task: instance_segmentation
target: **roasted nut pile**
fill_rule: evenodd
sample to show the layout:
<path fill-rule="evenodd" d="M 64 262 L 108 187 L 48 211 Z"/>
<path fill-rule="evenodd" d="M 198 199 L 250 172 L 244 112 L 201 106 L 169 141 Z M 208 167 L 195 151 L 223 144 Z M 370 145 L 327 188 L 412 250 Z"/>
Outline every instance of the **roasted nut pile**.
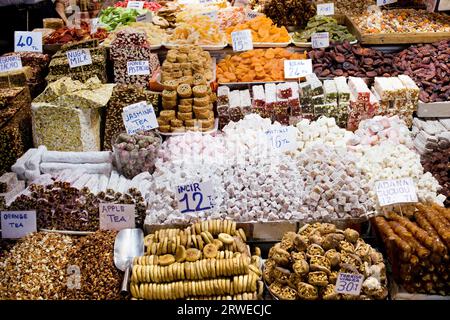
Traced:
<path fill-rule="evenodd" d="M 36 210 L 37 216 L 37 227 L 45 229 L 85 231 L 94 231 L 99 229 L 99 204 L 102 202 L 113 203 L 132 204 L 136 204 L 136 226 L 142 226 L 145 215 L 146 205 L 139 191 L 132 189 L 129 190 L 130 194 L 124 194 L 110 190 L 105 193 L 101 192 L 97 196 L 91 193 L 87 187 L 79 190 L 66 182 L 56 182 L 48 186 L 34 185 L 30 185 L 31 194 L 27 195 L 23 194 L 16 198 L 9 207 L 9 210 Z"/>
<path fill-rule="evenodd" d="M 128 106 L 128 105 L 144 101 L 152 104 L 156 114 L 157 113 L 158 99 L 158 95 L 150 93 L 150 92 L 139 86 L 135 85 L 118 84 L 114 88 L 110 99 L 106 109 L 106 115 L 104 139 L 104 143 L 103 150 L 112 150 L 111 142 L 113 138 L 125 130 L 122 116 L 123 108 Z"/>
<path fill-rule="evenodd" d="M 263 286 L 260 280 L 261 275 L 260 266 L 261 260 L 259 255 L 250 256 L 249 247 L 245 244 L 246 236 L 243 229 L 236 229 L 236 223 L 229 220 L 210 220 L 195 224 L 184 229 L 162 229 L 145 237 L 146 255 L 134 259 L 130 288 L 133 298 L 157 300 L 190 299 L 218 299 L 255 300 L 262 294 Z"/>
<path fill-rule="evenodd" d="M 0 278 L 0 299 L 63 299 L 67 273 L 66 268 L 68 261 L 68 253 L 72 249 L 73 241 L 70 237 L 64 235 L 49 233 L 33 233 L 19 241 L 0 260 L 0 268 L 2 276 Z"/>
<path fill-rule="evenodd" d="M 450 76 L 449 78 L 450 68 L 449 62 L 450 56 L 450 40 L 429 44 L 413 46 L 397 54 L 393 62 L 400 73 L 403 73 L 411 77 L 421 89 L 420 96 L 420 100 L 424 102 L 433 102 L 446 101 L 450 100 Z"/>
<path fill-rule="evenodd" d="M 114 243 L 117 232 L 113 231 L 98 231 L 93 234 L 87 236 L 80 239 L 69 253 L 67 259 L 68 265 L 77 266 L 80 271 L 80 289 L 67 286 L 66 291 L 68 299 L 109 300 L 114 300 L 121 299 L 120 288 L 124 274 L 114 266 Z"/>
<path fill-rule="evenodd" d="M 394 276 L 398 284 L 403 286 L 410 293 L 416 292 L 430 294 L 448 295 L 450 291 L 449 273 L 450 263 L 448 252 L 450 248 L 450 211 L 435 204 L 431 205 L 418 204 L 411 210 L 402 210 L 403 214 L 391 212 L 388 213 L 386 218 L 381 216 L 374 218 L 374 222 L 385 245 Z"/>
<path fill-rule="evenodd" d="M 314 49 L 309 52 L 309 56 L 313 61 L 314 72 L 320 77 L 349 76 L 362 77 L 366 77 L 370 78 L 378 76 L 396 76 L 399 72 L 395 69 L 394 60 L 394 55 L 390 54 L 384 54 L 380 51 L 370 48 L 364 48 L 359 45 L 350 45 L 349 41 L 345 41 L 341 44 L 333 43 L 327 49 Z"/>
<path fill-rule="evenodd" d="M 377 4 L 375 0 L 360 0 L 356 1 L 352 0 L 334 0 L 335 14 L 339 14 L 358 15 L 363 13 L 367 11 L 367 8 L 371 5 Z M 316 4 L 319 3 L 329 3 L 332 1 L 326 0 L 315 0 Z"/>
<path fill-rule="evenodd" d="M 293 232 L 286 233 L 280 242 L 270 249 L 269 258 L 265 263 L 263 277 L 269 287 L 270 292 L 277 297 L 284 300 L 317 300 L 321 299 L 328 300 L 385 299 L 388 294 L 385 263 L 382 255 L 361 239 L 358 232 L 349 228 L 341 230 L 332 224 L 323 223 L 305 224 L 297 233 Z M 364 280 L 360 296 L 335 293 L 335 285 L 339 272 L 358 274 L 364 275 Z"/>
<path fill-rule="evenodd" d="M 131 136 L 125 133 L 119 134 L 113 146 L 117 169 L 127 178 L 131 179 L 139 173 L 147 171 L 153 173 L 158 150 L 162 142 L 162 137 L 153 131 L 149 131 L 145 132 L 139 132 L 135 135 Z"/>

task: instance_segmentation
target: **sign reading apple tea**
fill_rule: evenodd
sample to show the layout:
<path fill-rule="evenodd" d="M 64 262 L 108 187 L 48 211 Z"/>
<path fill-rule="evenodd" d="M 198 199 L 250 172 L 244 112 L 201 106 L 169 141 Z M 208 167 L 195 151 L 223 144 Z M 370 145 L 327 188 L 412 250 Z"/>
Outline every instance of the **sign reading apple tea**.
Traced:
<path fill-rule="evenodd" d="M 135 228 L 135 205 L 127 204 L 120 204 L 104 203 L 99 204 L 99 208 L 100 230 L 115 230 L 117 231 L 128 228 Z"/>
<path fill-rule="evenodd" d="M 36 211 L 1 211 L 1 219 L 2 239 L 16 239 L 21 238 L 33 232 L 37 232 L 36 215 Z"/>

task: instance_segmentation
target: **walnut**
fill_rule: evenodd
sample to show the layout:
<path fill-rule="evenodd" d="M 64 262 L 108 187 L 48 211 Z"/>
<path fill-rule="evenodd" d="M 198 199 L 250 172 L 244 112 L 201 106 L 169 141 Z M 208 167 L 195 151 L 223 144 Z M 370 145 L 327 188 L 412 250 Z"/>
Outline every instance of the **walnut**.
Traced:
<path fill-rule="evenodd" d="M 355 243 L 359 238 L 359 233 L 355 230 L 348 228 L 344 230 L 344 235 L 347 241 L 353 243 Z"/>
<path fill-rule="evenodd" d="M 279 265 L 284 266 L 290 263 L 290 255 L 287 251 L 280 248 L 277 248 L 273 254 L 273 255 L 271 258 Z"/>
<path fill-rule="evenodd" d="M 311 235 L 310 235 L 308 239 L 310 243 L 315 244 L 322 246 L 324 239 L 319 233 L 315 233 Z"/>
<path fill-rule="evenodd" d="M 356 244 L 355 253 L 364 260 L 367 261 L 371 261 L 370 255 L 371 249 L 372 249 L 370 245 L 366 244 L 362 239 L 359 239 Z"/>
<path fill-rule="evenodd" d="M 309 262 L 311 271 L 323 271 L 327 273 L 330 273 L 331 265 L 330 261 L 324 256 L 316 255 L 311 257 Z"/>
<path fill-rule="evenodd" d="M 308 283 L 312 285 L 319 286 L 325 286 L 328 284 L 328 280 L 327 273 L 326 273 L 322 271 L 317 271 L 313 272 L 310 272 L 308 275 Z"/>
<path fill-rule="evenodd" d="M 280 298 L 284 300 L 295 300 L 297 296 L 297 292 L 295 289 L 288 286 L 284 286 L 282 289 L 281 293 L 279 295 Z"/>
<path fill-rule="evenodd" d="M 339 298 L 339 294 L 335 292 L 335 285 L 333 284 L 329 284 L 321 290 L 321 296 L 323 300 L 338 300 Z"/>
<path fill-rule="evenodd" d="M 310 256 L 317 255 L 324 255 L 325 251 L 321 246 L 316 244 L 313 244 L 309 246 L 307 250 L 307 254 Z"/>
<path fill-rule="evenodd" d="M 279 297 L 280 293 L 281 294 L 283 286 L 282 284 L 276 281 L 271 284 L 270 283 L 269 289 L 275 296 Z"/>
<path fill-rule="evenodd" d="M 281 241 L 280 248 L 284 249 L 285 250 L 289 250 L 293 248 L 294 246 L 294 240 L 297 235 L 295 232 L 289 232 L 285 233 Z"/>
<path fill-rule="evenodd" d="M 297 289 L 299 283 L 302 282 L 302 277 L 299 275 L 295 273 L 291 273 L 289 277 L 288 284 L 291 287 L 295 289 Z"/>
<path fill-rule="evenodd" d="M 293 241 L 294 246 L 297 251 L 305 251 L 307 248 L 309 244 L 309 241 L 307 237 L 305 236 L 300 235 L 296 235 L 296 236 Z"/>
<path fill-rule="evenodd" d="M 309 266 L 306 260 L 297 260 L 292 266 L 292 268 L 296 274 L 302 276 L 306 275 L 309 271 Z"/>
<path fill-rule="evenodd" d="M 332 249 L 327 251 L 326 250 L 325 256 L 330 262 L 332 267 L 334 267 L 338 266 L 341 260 L 340 255 L 336 250 Z"/>
<path fill-rule="evenodd" d="M 292 259 L 295 263 L 296 260 L 306 260 L 306 254 L 303 252 L 291 252 L 291 261 Z"/>
<path fill-rule="evenodd" d="M 325 250 L 334 249 L 340 248 L 339 247 L 340 241 L 344 240 L 345 239 L 344 235 L 336 233 L 329 233 L 331 234 L 327 234 L 324 238 L 322 245 Z"/>
<path fill-rule="evenodd" d="M 330 284 L 334 284 L 335 285 L 337 281 L 338 276 L 338 272 L 336 271 L 332 271 L 330 275 L 329 274 L 328 279 Z"/>
<path fill-rule="evenodd" d="M 322 223 L 319 227 L 318 229 L 321 235 L 325 235 L 327 234 L 336 232 L 336 226 L 334 224 L 326 223 Z"/>
<path fill-rule="evenodd" d="M 353 253 L 355 252 L 355 248 L 354 248 L 353 244 L 347 241 L 341 241 L 339 244 L 339 248 L 341 252 L 346 252 Z"/>
<path fill-rule="evenodd" d="M 318 297 L 318 292 L 316 287 L 307 283 L 301 282 L 298 285 L 297 292 L 300 299 L 307 300 L 317 300 L 319 296 Z"/>

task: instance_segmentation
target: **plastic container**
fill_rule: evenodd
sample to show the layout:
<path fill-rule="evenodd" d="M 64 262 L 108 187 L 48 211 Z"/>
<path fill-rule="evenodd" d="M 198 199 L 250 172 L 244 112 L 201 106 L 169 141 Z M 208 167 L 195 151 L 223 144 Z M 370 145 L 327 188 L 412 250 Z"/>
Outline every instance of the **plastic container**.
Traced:
<path fill-rule="evenodd" d="M 127 178 L 130 179 L 139 174 L 146 171 L 153 173 L 155 169 L 155 164 L 159 149 L 162 143 L 162 136 L 155 131 L 149 131 L 136 133 L 135 135 L 129 135 L 125 133 L 121 133 L 113 137 L 112 141 L 113 152 L 115 165 L 118 171 Z M 152 143 L 151 140 L 145 137 L 154 137 L 157 141 Z"/>

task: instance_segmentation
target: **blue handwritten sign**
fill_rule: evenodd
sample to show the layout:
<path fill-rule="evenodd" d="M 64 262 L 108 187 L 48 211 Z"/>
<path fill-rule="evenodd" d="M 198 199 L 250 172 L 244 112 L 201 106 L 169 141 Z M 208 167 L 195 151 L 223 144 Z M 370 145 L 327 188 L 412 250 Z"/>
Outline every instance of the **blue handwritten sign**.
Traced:
<path fill-rule="evenodd" d="M 36 211 L 1 211 L 1 218 L 2 238 L 7 239 L 16 239 L 21 238 L 25 236 L 30 233 L 37 231 L 36 218 Z"/>
<path fill-rule="evenodd" d="M 199 212 L 212 209 L 215 205 L 214 200 L 214 196 L 212 183 L 208 181 L 209 182 L 198 182 L 181 185 L 177 186 L 176 191 L 177 197 L 179 204 L 179 208 L 182 213 L 195 212 Z"/>

